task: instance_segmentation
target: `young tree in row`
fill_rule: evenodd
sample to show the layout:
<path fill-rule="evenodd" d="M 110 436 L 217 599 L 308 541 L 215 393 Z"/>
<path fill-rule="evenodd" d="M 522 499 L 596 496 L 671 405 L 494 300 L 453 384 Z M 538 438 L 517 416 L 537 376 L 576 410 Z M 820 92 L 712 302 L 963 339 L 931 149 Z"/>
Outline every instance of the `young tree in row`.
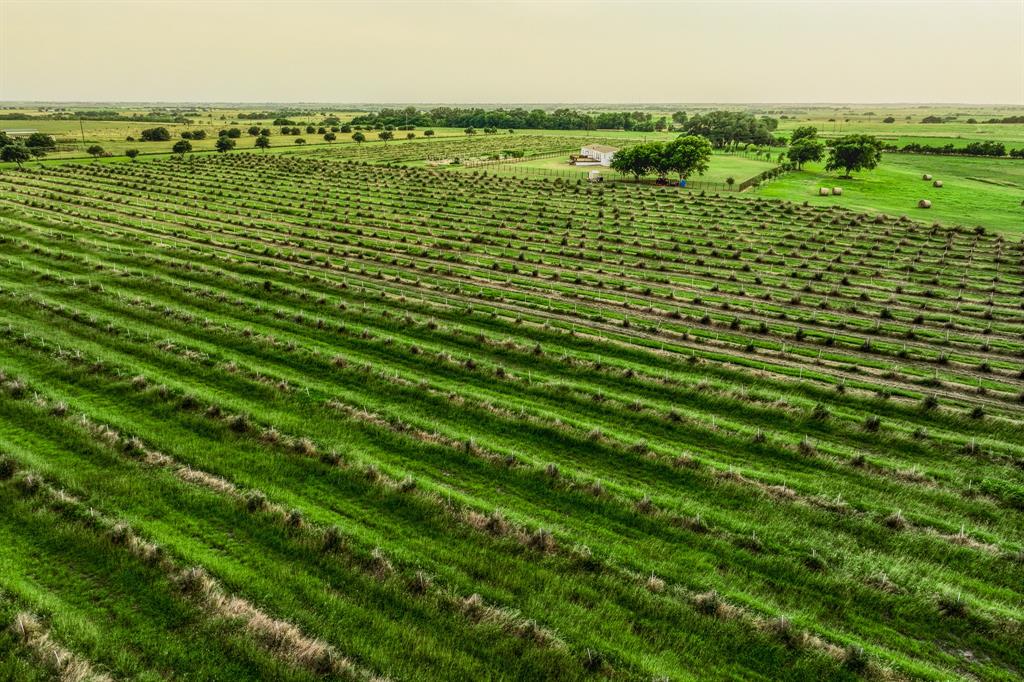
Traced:
<path fill-rule="evenodd" d="M 254 146 L 264 151 L 271 146 L 271 144 L 269 136 L 259 135 L 254 142 Z"/>
<path fill-rule="evenodd" d="M 849 178 L 854 171 L 875 169 L 880 161 L 883 146 L 882 142 L 872 136 L 860 134 L 854 134 L 839 139 L 832 143 L 828 160 L 825 167 L 825 171 L 841 170 L 845 173 L 840 177 Z"/>

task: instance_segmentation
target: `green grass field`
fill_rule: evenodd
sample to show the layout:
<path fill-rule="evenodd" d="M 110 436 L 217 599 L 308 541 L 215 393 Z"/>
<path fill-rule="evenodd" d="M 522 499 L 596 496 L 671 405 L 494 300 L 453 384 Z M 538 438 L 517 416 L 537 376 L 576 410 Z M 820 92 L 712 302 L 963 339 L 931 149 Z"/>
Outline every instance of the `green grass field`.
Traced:
<path fill-rule="evenodd" d="M 856 173 L 851 180 L 838 178 L 836 173 L 825 173 L 820 165 L 809 164 L 804 170 L 785 174 L 777 180 L 758 189 L 758 195 L 820 205 L 834 205 L 853 210 L 880 211 L 897 215 L 907 215 L 922 221 L 936 220 L 948 225 L 981 226 L 1016 236 L 1024 233 L 1024 162 L 1017 160 L 899 154 L 885 154 L 877 170 Z M 842 187 L 842 196 L 818 197 L 819 187 Z M 944 183 L 941 188 L 932 187 L 932 182 L 922 180 L 925 173 Z M 920 198 L 932 201 L 931 209 L 917 208 Z"/>
<path fill-rule="evenodd" d="M 291 153 L 242 153 L 99 163 L 44 163 L 0 170 L 0 525 L 0 673 L 15 679 L 494 679 L 1013 680 L 1021 676 L 1024 609 L 1024 248 L 1000 235 L 1003 197 L 1019 200 L 1016 164 L 889 155 L 878 171 L 841 182 L 847 193 L 822 205 L 808 193 L 823 181 L 814 170 L 789 175 L 750 194 L 692 192 L 630 183 L 581 184 L 416 166 L 428 144 L 459 151 L 499 142 L 481 139 L 336 146 Z M 897 206 L 922 194 L 921 167 L 947 181 L 930 212 Z M 537 150 L 563 144 L 561 135 L 529 137 Z M 715 157 L 719 172 L 747 158 Z"/>

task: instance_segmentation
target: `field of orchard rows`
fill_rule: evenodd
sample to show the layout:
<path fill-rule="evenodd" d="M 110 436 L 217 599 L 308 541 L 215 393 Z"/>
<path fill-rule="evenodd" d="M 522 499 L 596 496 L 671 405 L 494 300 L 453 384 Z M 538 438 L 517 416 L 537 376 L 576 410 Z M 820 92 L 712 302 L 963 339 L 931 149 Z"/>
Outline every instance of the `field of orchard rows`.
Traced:
<path fill-rule="evenodd" d="M 796 204 L 616 183 L 598 186 L 353 163 L 335 158 L 248 154 L 150 162 L 40 166 L 0 173 L 0 678 L 88 680 L 881 679 L 1020 679 L 1024 670 L 1024 245 L 985 232 Z"/>

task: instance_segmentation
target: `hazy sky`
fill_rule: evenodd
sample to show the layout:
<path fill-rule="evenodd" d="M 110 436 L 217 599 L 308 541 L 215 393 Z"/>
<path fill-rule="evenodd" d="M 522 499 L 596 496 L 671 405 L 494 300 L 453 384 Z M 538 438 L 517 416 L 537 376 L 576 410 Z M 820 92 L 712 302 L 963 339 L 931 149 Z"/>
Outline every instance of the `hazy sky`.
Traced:
<path fill-rule="evenodd" d="M 0 0 L 0 100 L 330 102 L 943 102 L 1024 104 L 1024 0 L 946 0 L 873 2 L 861 0 L 671 2 L 585 1 L 435 1 L 121 0 Z"/>

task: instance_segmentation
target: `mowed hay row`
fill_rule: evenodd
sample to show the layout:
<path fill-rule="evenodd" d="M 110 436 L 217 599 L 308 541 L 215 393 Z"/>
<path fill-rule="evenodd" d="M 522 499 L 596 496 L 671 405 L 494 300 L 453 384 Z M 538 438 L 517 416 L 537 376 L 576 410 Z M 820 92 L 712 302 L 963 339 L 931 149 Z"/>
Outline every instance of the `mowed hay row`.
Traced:
<path fill-rule="evenodd" d="M 44 167 L 1 175 L 0 318 L 8 384 L 20 375 L 74 409 L 95 415 L 213 478 L 184 482 L 239 481 L 306 509 L 325 528 L 340 523 L 414 572 L 417 563 L 462 595 L 478 593 L 562 640 L 578 674 L 677 675 L 708 669 L 777 675 L 782 660 L 799 660 L 809 676 L 861 671 L 942 679 L 950 675 L 998 676 L 1018 666 L 1024 454 L 1024 248 L 980 230 L 923 225 L 910 219 L 618 183 L 600 187 L 301 158 L 241 154 L 189 161 Z M 734 657 L 724 647 L 679 653 L 693 626 L 710 617 L 727 641 L 756 643 L 759 656 Z M 560 550 L 519 560 L 518 528 L 547 533 Z M 674 605 L 639 632 L 628 624 L 647 602 Z M 358 496 L 333 509 L 320 481 L 349 486 Z M 457 547 L 477 547 L 509 568 L 500 575 Z M 462 613 L 485 628 L 495 619 L 471 600 Z M 744 617 L 716 619 L 719 609 L 703 609 L 710 594 Z M 542 605 L 527 585 L 551 570 Z M 395 483 L 394 493 L 361 482 L 374 477 Z M 246 448 L 296 473 L 276 473 Z M 362 509 L 372 498 L 380 522 Z"/>

